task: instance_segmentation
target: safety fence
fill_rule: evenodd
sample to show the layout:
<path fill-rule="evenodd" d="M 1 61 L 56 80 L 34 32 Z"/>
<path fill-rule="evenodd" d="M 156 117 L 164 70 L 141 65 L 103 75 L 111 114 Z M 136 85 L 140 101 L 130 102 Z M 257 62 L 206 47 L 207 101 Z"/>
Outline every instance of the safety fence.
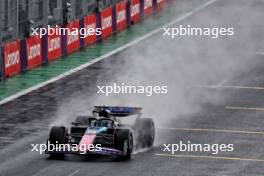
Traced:
<path fill-rule="evenodd" d="M 1 77 L 4 79 L 13 76 L 42 65 L 62 57 L 70 54 L 75 51 L 88 46 L 98 41 L 105 39 L 115 33 L 124 30 L 132 24 L 136 23 L 142 20 L 147 16 L 152 14 L 155 10 L 161 10 L 167 0 L 129 0 L 131 1 L 122 0 L 97 12 L 92 13 L 79 19 L 76 19 L 69 22 L 64 27 L 68 28 L 70 32 L 66 34 L 57 34 L 35 35 L 27 37 L 23 39 L 4 43 L 1 49 L 0 59 L 1 61 Z M 73 34 L 72 31 L 77 28 L 78 29 L 85 28 L 87 29 L 92 28 L 96 31 L 97 27 L 101 29 L 100 35 L 95 33 L 92 35 L 87 35 L 78 33 Z M 60 25 L 53 28 L 61 27 Z"/>

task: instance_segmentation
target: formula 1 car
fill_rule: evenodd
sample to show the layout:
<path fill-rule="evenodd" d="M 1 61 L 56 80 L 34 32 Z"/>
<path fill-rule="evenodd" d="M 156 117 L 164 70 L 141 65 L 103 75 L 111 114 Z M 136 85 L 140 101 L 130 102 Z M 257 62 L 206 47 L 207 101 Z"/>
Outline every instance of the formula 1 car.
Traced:
<path fill-rule="evenodd" d="M 69 128 L 62 126 L 52 126 L 49 137 L 47 141 L 47 145 L 53 145 L 53 150 L 46 149 L 45 153 L 54 156 L 61 156 L 65 154 L 96 154 L 109 155 L 113 156 L 119 160 L 127 160 L 131 159 L 133 148 L 141 148 L 150 147 L 153 145 L 155 136 L 155 130 L 154 121 L 150 118 L 141 118 L 141 112 L 142 108 L 136 107 L 100 106 L 95 106 L 93 112 L 93 116 L 78 116 Z M 126 123 L 125 119 L 129 120 L 133 119 L 133 123 Z M 55 149 L 54 151 L 54 146 L 60 146 Z"/>

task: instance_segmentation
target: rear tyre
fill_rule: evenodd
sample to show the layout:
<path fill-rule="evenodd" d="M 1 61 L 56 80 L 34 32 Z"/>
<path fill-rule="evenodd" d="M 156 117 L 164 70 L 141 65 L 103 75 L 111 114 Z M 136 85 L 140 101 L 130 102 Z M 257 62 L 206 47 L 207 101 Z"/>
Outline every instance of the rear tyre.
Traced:
<path fill-rule="evenodd" d="M 155 137 L 155 128 L 154 121 L 150 118 L 140 118 L 136 120 L 134 128 L 135 128 L 136 138 L 137 145 L 136 146 L 137 148 L 141 148 L 152 147 L 154 143 Z"/>
<path fill-rule="evenodd" d="M 49 141 L 50 144 L 58 145 L 59 144 L 65 144 L 67 140 L 66 137 L 66 128 L 64 127 L 59 126 L 55 126 L 51 128 L 49 138 L 47 142 Z M 52 156 L 57 157 L 61 157 L 65 155 L 63 154 L 59 154 L 55 153 L 57 154 L 49 154 Z"/>
<path fill-rule="evenodd" d="M 115 148 L 118 150 L 122 151 L 122 155 L 117 157 L 117 160 L 120 161 L 130 160 L 132 155 L 133 147 L 133 138 L 131 132 L 128 130 L 123 130 L 121 131 L 117 131 L 115 137 Z"/>

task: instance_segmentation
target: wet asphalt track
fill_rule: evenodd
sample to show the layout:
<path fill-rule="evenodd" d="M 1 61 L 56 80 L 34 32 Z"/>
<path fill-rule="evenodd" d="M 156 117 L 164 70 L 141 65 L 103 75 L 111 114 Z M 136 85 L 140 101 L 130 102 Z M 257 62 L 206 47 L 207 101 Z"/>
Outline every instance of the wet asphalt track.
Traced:
<path fill-rule="evenodd" d="M 212 175 L 217 176 L 240 176 L 244 175 L 255 176 L 264 174 L 264 132 L 264 108 L 264 88 L 264 55 L 254 53 L 264 51 L 263 33 L 264 27 L 260 22 L 260 17 L 264 15 L 264 0 L 253 0 L 249 3 L 245 0 L 220 0 L 185 20 L 182 24 L 207 25 L 202 19 L 206 16 L 216 14 L 220 24 L 234 24 L 238 31 L 233 39 L 227 39 L 225 45 L 232 54 L 228 55 L 229 59 L 242 59 L 236 64 L 244 66 L 234 71 L 232 75 L 221 73 L 221 69 L 215 71 L 220 74 L 205 81 L 199 78 L 187 89 L 191 92 L 189 96 L 195 96 L 200 105 L 200 111 L 179 117 L 162 124 L 163 129 L 157 129 L 157 137 L 158 143 L 154 148 L 137 152 L 131 161 L 123 162 L 115 162 L 107 158 L 92 158 L 72 156 L 68 156 L 63 160 L 54 160 L 30 151 L 30 143 L 42 143 L 48 134 L 49 125 L 55 120 L 62 102 L 66 102 L 77 97 L 84 95 L 86 99 L 92 98 L 96 89 L 96 83 L 113 82 L 117 76 L 127 71 L 123 66 L 127 59 L 138 59 L 127 56 L 126 52 L 143 52 L 146 45 L 154 43 L 156 48 L 162 48 L 163 38 L 161 33 L 127 50 L 105 60 L 95 64 L 86 69 L 46 87 L 15 100 L 1 107 L 0 131 L 1 147 L 2 151 L 0 155 L 0 176 L 25 175 L 32 175 L 36 176 L 47 175 L 62 176 L 83 175 L 96 176 L 107 175 L 111 176 L 136 175 L 157 176 L 170 175 L 185 176 L 189 175 L 202 176 Z M 209 153 L 185 152 L 172 156 L 162 152 L 161 143 L 176 143 L 180 140 L 196 143 L 233 143 L 235 147 L 234 152 L 224 152 L 214 156 Z M 203 97 L 204 94 L 213 96 L 217 93 L 222 98 L 216 102 Z M 254 12 L 248 14 L 246 10 L 240 10 L 241 7 L 254 8 Z M 199 46 L 202 51 L 206 51 L 207 46 L 216 44 L 210 40 L 210 44 Z M 182 59 L 187 59 L 190 55 L 186 54 Z M 169 49 L 175 48 L 168 42 Z M 200 62 L 208 63 L 202 57 Z M 144 59 L 152 59 L 146 54 Z M 183 61 L 178 67 L 185 66 Z M 91 106 L 88 99 L 87 107 Z M 186 53 L 192 52 L 186 48 Z M 210 74 L 209 68 L 205 74 Z M 180 107 L 176 103 L 175 108 Z M 133 72 L 133 68 L 128 71 Z"/>

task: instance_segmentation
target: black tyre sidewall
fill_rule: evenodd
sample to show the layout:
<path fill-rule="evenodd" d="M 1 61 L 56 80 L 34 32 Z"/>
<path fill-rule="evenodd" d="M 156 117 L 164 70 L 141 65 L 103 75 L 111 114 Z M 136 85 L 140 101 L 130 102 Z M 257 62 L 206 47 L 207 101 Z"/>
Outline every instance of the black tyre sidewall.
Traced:
<path fill-rule="evenodd" d="M 66 128 L 64 127 L 54 126 L 53 128 L 52 126 L 50 133 L 48 141 L 50 141 L 51 144 L 56 144 L 56 142 L 59 144 L 65 144 L 66 142 Z"/>
<path fill-rule="evenodd" d="M 155 136 L 155 128 L 154 121 L 150 118 L 141 118 L 137 119 L 134 127 L 136 135 L 137 148 L 139 148 L 152 147 L 154 142 Z"/>
<path fill-rule="evenodd" d="M 49 142 L 51 144 L 65 144 L 67 139 L 66 138 L 66 128 L 64 127 L 59 126 L 55 126 L 51 128 L 49 138 L 47 141 L 47 143 Z M 65 154 L 49 154 L 53 157 L 61 157 Z"/>
<path fill-rule="evenodd" d="M 115 147 L 116 149 L 124 152 L 124 145 L 126 140 L 128 146 L 126 154 L 121 155 L 123 156 L 118 156 L 117 159 L 120 160 L 127 160 L 131 159 L 133 148 L 133 140 L 132 133 L 128 130 L 120 130 L 116 132 L 115 137 Z"/>

